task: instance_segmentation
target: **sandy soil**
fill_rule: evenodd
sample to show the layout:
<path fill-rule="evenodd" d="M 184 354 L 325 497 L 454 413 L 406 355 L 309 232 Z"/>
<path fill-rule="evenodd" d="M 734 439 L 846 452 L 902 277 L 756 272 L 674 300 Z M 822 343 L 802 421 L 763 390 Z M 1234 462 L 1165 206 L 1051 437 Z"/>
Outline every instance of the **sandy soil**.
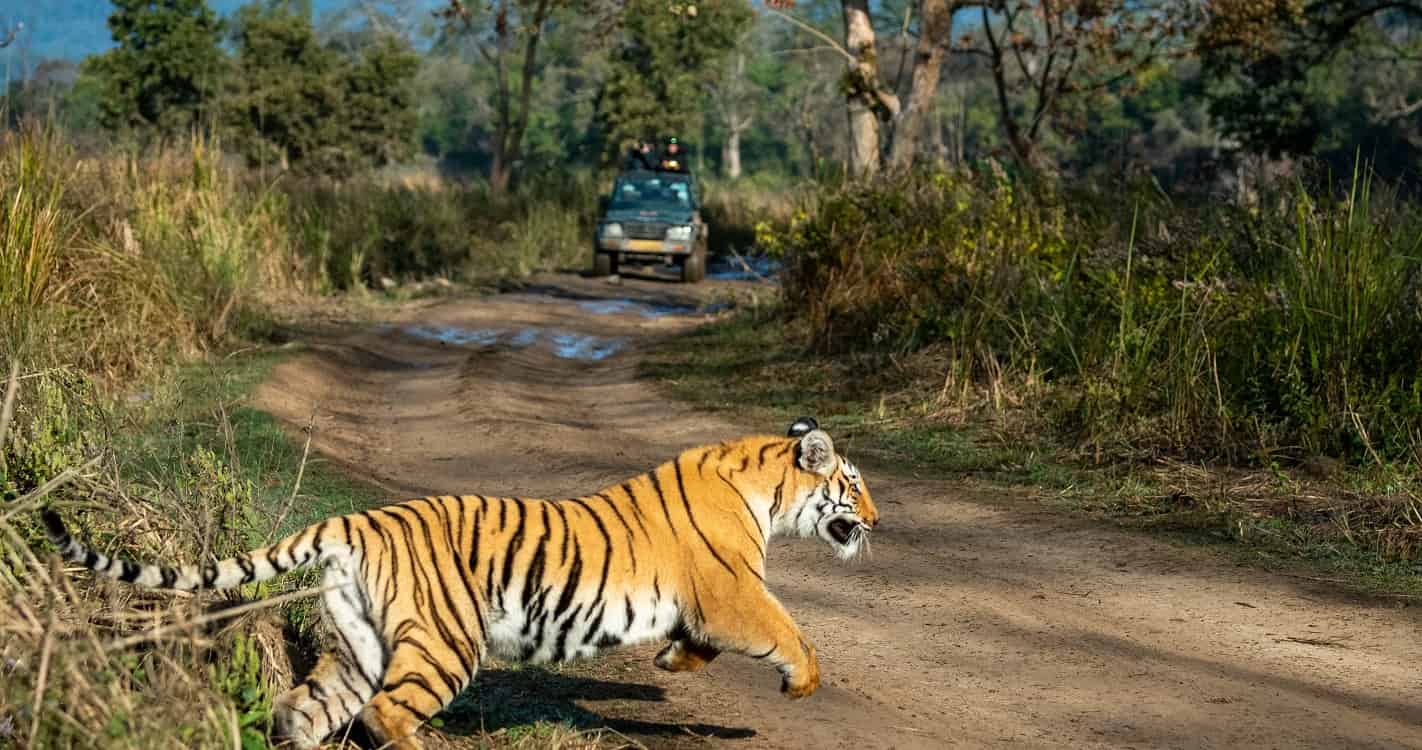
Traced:
<path fill-rule="evenodd" d="M 870 561 L 843 566 L 815 541 L 781 540 L 771 546 L 769 581 L 819 649 L 825 686 L 810 699 L 792 703 L 778 695 L 778 675 L 746 659 L 727 655 L 695 675 L 669 675 L 651 666 L 654 647 L 626 649 L 566 670 L 488 670 L 477 688 L 489 729 L 501 723 L 492 700 L 520 703 L 523 719 L 541 712 L 616 729 L 650 747 L 807 748 L 1073 747 L 1267 748 L 1422 747 L 1422 650 L 1416 608 L 1337 595 L 1307 582 L 1239 567 L 1216 555 L 1062 516 L 1006 491 L 961 482 L 914 479 L 872 463 L 864 472 L 883 514 Z M 555 275 L 515 294 L 408 305 L 386 323 L 313 344 L 312 351 L 280 366 L 258 394 L 259 405 L 296 428 L 316 414 L 315 449 L 398 497 L 429 492 L 565 496 L 591 491 L 649 468 L 691 445 L 784 426 L 737 423 L 668 400 L 635 374 L 640 350 L 706 319 L 695 307 L 736 284 L 724 281 L 690 288 L 648 280 L 605 281 Z M 461 747 L 458 730 L 430 735 Z"/>

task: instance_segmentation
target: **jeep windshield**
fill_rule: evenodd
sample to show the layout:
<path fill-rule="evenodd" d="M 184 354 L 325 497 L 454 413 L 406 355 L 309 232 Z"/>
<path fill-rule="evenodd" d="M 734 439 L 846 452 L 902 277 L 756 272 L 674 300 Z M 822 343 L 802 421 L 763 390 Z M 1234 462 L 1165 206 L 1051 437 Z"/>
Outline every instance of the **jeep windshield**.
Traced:
<path fill-rule="evenodd" d="M 693 208 L 690 185 L 686 179 L 661 175 L 626 175 L 618 178 L 614 187 L 610 205 L 610 210 L 668 210 L 685 211 Z"/>

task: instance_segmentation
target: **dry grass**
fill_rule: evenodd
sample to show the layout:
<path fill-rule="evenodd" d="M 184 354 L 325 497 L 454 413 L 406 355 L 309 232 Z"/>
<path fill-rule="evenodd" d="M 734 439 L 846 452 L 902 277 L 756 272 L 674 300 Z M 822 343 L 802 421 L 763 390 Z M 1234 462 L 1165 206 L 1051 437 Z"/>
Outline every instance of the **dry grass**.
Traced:
<path fill-rule="evenodd" d="M 71 448 L 92 453 L 33 487 L 35 477 L 18 469 L 38 464 L 33 452 L 58 448 L 34 442 L 32 430 L 49 431 L 56 404 L 42 377 L 24 384 L 36 398 L 26 399 L 18 371 L 10 377 L 5 404 L 18 404 L 12 420 L 0 420 L 0 442 L 8 461 L 7 499 L 0 507 L 0 709 L 0 743 L 23 747 L 250 747 L 263 742 L 262 728 L 274 686 L 291 684 L 292 671 L 278 598 L 235 609 L 238 595 L 176 596 L 72 575 L 43 549 L 33 516 L 42 505 L 88 510 L 82 523 L 100 548 L 148 559 L 187 559 L 220 557 L 246 545 L 248 522 L 241 504 L 244 489 L 214 456 L 195 455 L 168 483 L 136 484 L 121 478 L 115 456 L 91 443 Z M 183 543 L 203 539 L 201 550 Z"/>

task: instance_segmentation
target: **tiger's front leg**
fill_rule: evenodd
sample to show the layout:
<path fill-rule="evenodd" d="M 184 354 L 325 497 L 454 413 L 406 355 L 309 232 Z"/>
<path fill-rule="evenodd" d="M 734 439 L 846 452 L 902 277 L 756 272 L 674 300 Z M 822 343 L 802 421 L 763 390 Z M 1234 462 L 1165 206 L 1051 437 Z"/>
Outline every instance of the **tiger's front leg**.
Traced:
<path fill-rule="evenodd" d="M 778 599 L 757 582 L 741 587 L 741 595 L 714 608 L 704 609 L 705 620 L 693 643 L 708 643 L 716 645 L 695 647 L 710 652 L 713 656 L 721 650 L 732 651 L 772 663 L 782 675 L 781 691 L 791 698 L 802 698 L 810 695 L 819 687 L 820 675 L 815 648 L 804 638 L 800 630 Z M 674 641 L 663 653 L 677 649 L 684 659 L 697 658 L 701 655 Z"/>

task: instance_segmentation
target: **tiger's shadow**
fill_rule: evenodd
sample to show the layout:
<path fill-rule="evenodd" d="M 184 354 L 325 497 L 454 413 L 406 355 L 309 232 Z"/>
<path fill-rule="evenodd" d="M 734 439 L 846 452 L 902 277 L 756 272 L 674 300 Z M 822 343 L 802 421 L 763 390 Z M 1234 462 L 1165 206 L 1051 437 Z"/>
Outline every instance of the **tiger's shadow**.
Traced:
<path fill-rule="evenodd" d="M 542 722 L 567 725 L 577 729 L 608 729 L 633 737 L 686 736 L 691 735 L 724 739 L 741 739 L 756 736 L 754 729 L 699 723 L 671 723 L 606 716 L 579 705 L 577 701 L 614 702 L 634 701 L 665 702 L 665 688 L 653 685 L 602 680 L 530 666 L 517 668 L 498 668 L 481 670 L 472 686 L 455 699 L 439 717 L 443 724 L 440 731 L 460 735 L 522 728 Z"/>

